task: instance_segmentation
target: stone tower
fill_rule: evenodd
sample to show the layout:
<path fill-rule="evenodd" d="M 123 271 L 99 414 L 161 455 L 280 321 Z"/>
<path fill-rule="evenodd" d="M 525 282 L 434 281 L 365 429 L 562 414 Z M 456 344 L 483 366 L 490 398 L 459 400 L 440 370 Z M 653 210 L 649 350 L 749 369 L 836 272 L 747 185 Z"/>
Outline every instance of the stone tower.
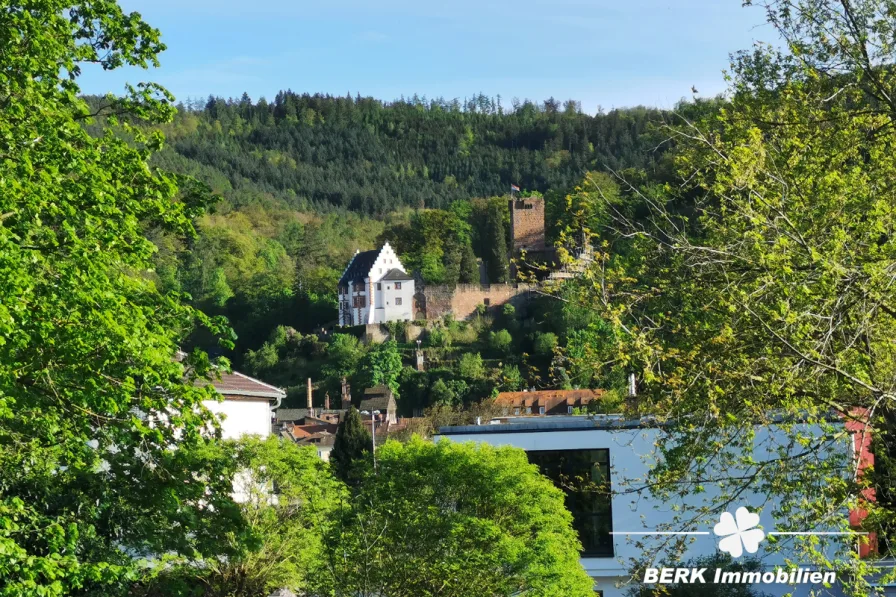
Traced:
<path fill-rule="evenodd" d="M 537 197 L 530 197 L 526 198 L 514 198 L 509 201 L 511 234 L 511 257 L 515 256 L 522 250 L 529 252 L 544 251 L 546 247 L 545 242 L 545 203 L 543 198 Z"/>

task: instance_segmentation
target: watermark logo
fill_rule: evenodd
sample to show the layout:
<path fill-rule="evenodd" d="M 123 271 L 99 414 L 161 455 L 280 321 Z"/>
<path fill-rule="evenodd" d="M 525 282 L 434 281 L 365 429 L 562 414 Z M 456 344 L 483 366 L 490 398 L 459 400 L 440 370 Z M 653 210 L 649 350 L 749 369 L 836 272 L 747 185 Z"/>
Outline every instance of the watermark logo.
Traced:
<path fill-rule="evenodd" d="M 757 553 L 760 544 L 766 536 L 763 530 L 758 527 L 760 520 L 759 514 L 750 512 L 746 507 L 741 507 L 736 510 L 734 517 L 730 512 L 721 513 L 720 522 L 713 527 L 715 535 L 722 538 L 719 542 L 718 546 L 720 550 L 729 554 L 735 558 L 742 557 L 744 550 L 749 554 Z"/>

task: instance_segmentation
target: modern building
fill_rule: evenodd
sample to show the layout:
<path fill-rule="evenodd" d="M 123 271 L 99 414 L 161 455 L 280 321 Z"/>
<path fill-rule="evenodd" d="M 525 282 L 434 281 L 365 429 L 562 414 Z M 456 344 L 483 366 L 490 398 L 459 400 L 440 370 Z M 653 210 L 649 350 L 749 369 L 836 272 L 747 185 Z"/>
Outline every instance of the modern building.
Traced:
<path fill-rule="evenodd" d="M 534 463 L 565 492 L 567 505 L 582 543 L 581 564 L 594 579 L 596 594 L 606 597 L 629 597 L 632 589 L 631 565 L 653 547 L 657 549 L 657 562 L 665 557 L 681 565 L 695 558 L 719 554 L 718 539 L 712 532 L 720 514 L 704 515 L 705 519 L 679 529 L 678 513 L 718 507 L 719 490 L 709 482 L 704 492 L 687 496 L 682 503 L 660 500 L 644 488 L 650 467 L 662 457 L 665 430 L 648 420 L 627 421 L 616 415 L 521 417 L 494 420 L 489 424 L 440 428 L 436 441 L 469 441 L 523 448 Z M 788 433 L 775 426 L 756 429 L 754 456 L 758 461 L 771 460 L 795 448 Z M 744 491 L 727 509 L 733 512 L 741 505 L 760 514 L 760 526 L 768 532 L 783 523 L 770 515 L 777 498 L 765 495 L 758 489 Z M 795 597 L 804 597 L 813 589 L 821 596 L 839 596 L 843 594 L 837 586 L 827 589 L 819 584 L 784 584 L 754 585 L 758 590 L 776 597 L 792 592 Z M 852 464 L 855 452 L 848 438 L 831 438 L 819 428 L 806 427 L 802 433 L 817 434 L 825 441 L 824 458 L 843 458 L 845 471 Z M 683 556 L 673 556 L 663 550 L 669 532 L 693 531 Z M 757 554 L 765 571 L 785 564 L 786 552 L 770 550 L 766 542 Z M 831 537 L 832 546 L 852 550 L 856 538 Z"/>
<path fill-rule="evenodd" d="M 373 324 L 395 321 L 408 321 L 414 319 L 414 277 L 407 272 L 389 243 L 385 243 L 381 249 L 355 253 L 342 275 L 338 284 L 339 324 L 345 326 Z"/>

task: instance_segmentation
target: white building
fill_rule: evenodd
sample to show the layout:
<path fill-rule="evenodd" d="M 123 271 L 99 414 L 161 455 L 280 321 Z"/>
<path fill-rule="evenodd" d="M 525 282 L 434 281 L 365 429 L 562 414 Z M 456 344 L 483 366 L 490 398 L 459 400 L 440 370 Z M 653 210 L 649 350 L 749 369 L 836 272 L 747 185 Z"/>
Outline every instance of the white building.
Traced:
<path fill-rule="evenodd" d="M 408 321 L 413 319 L 414 279 L 406 271 L 391 246 L 386 242 L 381 249 L 356 253 L 349 263 L 338 284 L 339 313 L 339 324 L 345 326 L 371 324 L 395 321 Z"/>
<path fill-rule="evenodd" d="M 224 397 L 222 401 L 204 401 L 203 405 L 217 417 L 220 425 L 223 439 L 237 439 L 251 434 L 266 439 L 272 432 L 273 411 L 279 407 L 286 394 L 283 390 L 253 378 L 237 372 L 228 373 L 222 372 L 219 379 L 213 381 L 214 389 Z M 233 482 L 233 499 L 240 503 L 246 502 L 259 486 L 246 471 L 236 473 Z"/>
<path fill-rule="evenodd" d="M 265 439 L 271 434 L 273 415 L 273 411 L 277 409 L 285 395 L 283 390 L 237 372 L 221 374 L 221 378 L 212 382 L 214 387 L 223 397 L 223 401 L 204 401 L 204 406 L 217 416 L 220 423 L 223 439 L 237 439 L 246 435 L 255 435 Z"/>
<path fill-rule="evenodd" d="M 663 542 L 669 538 L 652 532 L 696 531 L 684 557 L 674 561 L 683 566 L 691 559 L 720 553 L 713 522 L 719 522 L 718 516 L 687 529 L 675 528 L 677 517 L 683 510 L 694 511 L 702 507 L 713 507 L 719 492 L 708 483 L 705 493 L 689 495 L 684 504 L 660 501 L 648 492 L 631 491 L 643 485 L 652 464 L 660 458 L 658 446 L 663 440 L 663 430 L 612 417 L 557 416 L 540 418 L 527 417 L 496 420 L 490 424 L 441 428 L 436 440 L 484 442 L 496 446 L 509 445 L 525 449 L 531 462 L 538 464 L 544 474 L 567 488 L 567 507 L 571 510 L 583 547 L 581 562 L 587 573 L 594 578 L 596 594 L 606 597 L 627 597 L 632 587 L 630 564 L 650 552 L 646 546 L 655 546 L 661 562 Z M 759 525 L 766 533 L 782 527 L 770 514 L 776 497 L 746 491 L 728 508 L 733 514 L 740 505 L 760 514 Z M 758 428 L 754 445 L 754 457 L 758 461 L 774 459 L 780 448 L 788 446 L 789 436 L 775 428 Z M 760 584 L 753 584 L 754 589 L 776 596 L 793 592 L 794 597 L 806 597 L 813 588 L 818 596 L 840 596 L 844 594 L 836 584 L 828 590 L 819 584 Z M 769 543 L 763 543 L 756 554 L 764 570 L 771 571 L 785 564 L 787 544 L 781 541 L 782 551 L 768 549 Z M 827 446 L 826 458 L 841 458 L 848 469 L 854 456 L 849 440 L 833 438 Z M 605 484 L 610 494 L 570 491 L 568 481 L 558 481 L 571 478 L 589 478 L 591 483 Z M 838 548 L 851 550 L 856 537 L 830 537 L 828 553 Z M 815 428 L 807 427 L 802 430 L 814 434 Z M 803 562 L 803 568 L 819 569 Z M 784 540 L 800 540 L 793 536 Z"/>

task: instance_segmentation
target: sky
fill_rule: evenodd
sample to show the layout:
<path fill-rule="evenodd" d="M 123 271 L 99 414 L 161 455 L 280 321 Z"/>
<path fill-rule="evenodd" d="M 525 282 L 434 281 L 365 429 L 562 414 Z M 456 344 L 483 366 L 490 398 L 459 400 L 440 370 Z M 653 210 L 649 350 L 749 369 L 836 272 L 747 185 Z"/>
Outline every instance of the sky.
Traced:
<path fill-rule="evenodd" d="M 161 30 L 167 49 L 160 57 L 160 69 L 131 69 L 107 72 L 87 67 L 80 80 L 84 93 L 122 92 L 125 83 L 160 82 L 180 100 L 217 96 L 238 98 L 245 90 L 254 101 L 263 96 L 270 99 L 281 89 L 312 93 L 357 94 L 388 100 L 414 95 L 463 99 L 480 92 L 493 97 L 499 95 L 507 106 L 512 98 L 578 100 L 586 112 L 639 105 L 671 107 L 680 99 L 692 97 L 693 86 L 703 98 L 725 91 L 723 75 L 732 52 L 751 48 L 756 41 L 776 42 L 774 31 L 765 23 L 762 8 L 741 8 L 741 0 L 409 0 L 119 0 L 126 11 L 137 11 L 153 26 Z"/>

